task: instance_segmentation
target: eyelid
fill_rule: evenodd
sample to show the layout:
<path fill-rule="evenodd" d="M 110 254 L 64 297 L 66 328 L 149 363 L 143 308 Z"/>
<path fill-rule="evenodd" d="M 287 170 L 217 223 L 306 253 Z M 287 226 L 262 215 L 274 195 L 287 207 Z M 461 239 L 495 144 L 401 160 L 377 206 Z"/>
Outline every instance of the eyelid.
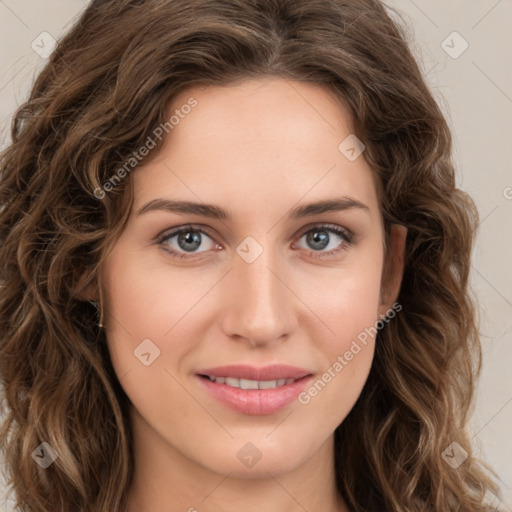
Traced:
<path fill-rule="evenodd" d="M 174 237 L 182 232 L 189 231 L 187 230 L 198 232 L 207 236 L 217 245 L 221 245 L 215 241 L 215 236 L 210 229 L 204 226 L 197 224 L 182 224 L 184 225 L 177 226 L 173 228 L 169 228 L 159 234 L 155 237 L 154 241 L 157 245 L 162 246 L 166 240 Z M 209 251 L 205 251 L 198 253 L 193 253 L 189 256 L 183 256 L 189 258 L 193 258 L 205 253 Z M 166 248 L 165 250 L 173 254 L 185 254 L 187 253 L 182 253 L 170 248 Z"/>
<path fill-rule="evenodd" d="M 353 243 L 356 237 L 354 232 L 347 227 L 332 223 L 320 222 L 315 222 L 301 228 L 297 233 L 300 233 L 300 238 L 309 231 L 313 229 L 324 229 L 328 230 L 339 231 L 347 238 L 348 242 Z"/>

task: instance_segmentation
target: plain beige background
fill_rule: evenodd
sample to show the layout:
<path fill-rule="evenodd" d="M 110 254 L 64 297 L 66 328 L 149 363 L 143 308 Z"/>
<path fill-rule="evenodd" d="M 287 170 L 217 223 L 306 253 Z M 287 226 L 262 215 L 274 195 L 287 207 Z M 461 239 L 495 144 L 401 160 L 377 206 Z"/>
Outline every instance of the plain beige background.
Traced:
<path fill-rule="evenodd" d="M 483 336 L 484 363 L 471 429 L 477 452 L 494 467 L 501 479 L 503 502 L 493 497 L 496 509 L 512 512 L 512 349 L 512 272 L 509 267 L 512 251 L 512 163 L 512 65 L 512 0 L 386 0 L 387 4 L 402 11 L 409 28 L 409 42 L 423 69 L 435 96 L 446 114 L 454 135 L 454 157 L 457 168 L 459 186 L 473 196 L 480 212 L 481 220 L 473 261 L 472 281 L 475 293 L 481 302 L 481 332 Z M 0 146 L 8 145 L 10 118 L 15 108 L 26 98 L 34 78 L 45 62 L 44 50 L 48 48 L 49 35 L 58 40 L 89 2 L 82 0 L 0 0 Z M 8 504 L 0 503 L 0 510 L 10 510 Z M 0 496 L 6 493 L 0 484 Z"/>

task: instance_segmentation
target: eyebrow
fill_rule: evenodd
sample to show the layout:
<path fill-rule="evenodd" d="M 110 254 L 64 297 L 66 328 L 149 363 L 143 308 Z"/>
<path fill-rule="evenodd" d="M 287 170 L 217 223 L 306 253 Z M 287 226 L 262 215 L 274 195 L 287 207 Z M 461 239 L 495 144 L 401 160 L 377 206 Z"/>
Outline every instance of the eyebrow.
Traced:
<path fill-rule="evenodd" d="M 137 211 L 137 215 L 140 216 L 152 211 L 164 211 L 181 214 L 193 214 L 220 220 L 232 220 L 230 212 L 217 205 L 159 198 L 150 201 L 145 204 Z M 289 218 L 294 219 L 298 219 L 323 213 L 334 212 L 357 209 L 369 212 L 369 207 L 353 197 L 345 196 L 344 197 L 328 199 L 294 207 L 289 214 Z"/>

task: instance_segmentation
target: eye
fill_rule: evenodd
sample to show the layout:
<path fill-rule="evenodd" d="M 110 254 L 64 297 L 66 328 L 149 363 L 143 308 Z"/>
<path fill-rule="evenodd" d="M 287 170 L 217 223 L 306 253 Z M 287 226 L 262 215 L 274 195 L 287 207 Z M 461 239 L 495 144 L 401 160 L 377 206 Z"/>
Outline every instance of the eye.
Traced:
<path fill-rule="evenodd" d="M 306 242 L 312 250 L 309 255 L 318 258 L 332 256 L 344 250 L 348 250 L 352 243 L 352 235 L 345 229 L 339 226 L 331 225 L 318 225 L 306 231 L 301 237 L 301 239 L 305 237 Z M 329 248 L 331 249 L 326 251 L 324 249 Z M 336 243 L 336 238 L 339 241 Z"/>
<path fill-rule="evenodd" d="M 204 252 L 216 247 L 208 233 L 202 229 L 197 228 L 193 226 L 185 226 L 165 234 L 158 240 L 158 244 L 162 246 L 163 249 L 180 258 L 194 257 L 193 255 L 198 253 Z M 204 251 L 196 251 L 204 242 L 203 237 L 206 237 L 212 241 L 213 247 L 208 248 Z M 174 243 L 170 242 L 174 239 Z M 188 252 L 191 256 L 187 256 Z"/>
<path fill-rule="evenodd" d="M 194 258 L 195 256 L 208 251 L 221 248 L 203 228 L 188 225 L 173 230 L 162 235 L 156 242 L 166 251 L 179 258 Z M 319 225 L 309 229 L 301 235 L 301 239 L 305 237 L 307 243 L 310 247 L 310 255 L 315 258 L 329 257 L 349 248 L 352 244 L 352 236 L 349 231 L 339 226 L 333 225 Z M 204 237 L 211 241 L 205 248 Z M 197 251 L 202 245 L 204 251 Z M 326 251 L 324 250 L 330 246 L 330 250 Z"/>

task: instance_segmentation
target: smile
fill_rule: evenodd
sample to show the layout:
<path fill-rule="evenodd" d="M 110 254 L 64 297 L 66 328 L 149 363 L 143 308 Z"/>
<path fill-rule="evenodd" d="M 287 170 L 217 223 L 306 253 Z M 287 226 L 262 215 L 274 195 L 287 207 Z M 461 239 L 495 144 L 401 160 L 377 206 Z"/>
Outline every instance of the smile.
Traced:
<path fill-rule="evenodd" d="M 312 372 L 306 369 L 282 364 L 275 364 L 262 367 L 255 367 L 241 364 L 198 370 L 195 376 L 204 391 L 212 398 L 225 407 L 247 415 L 270 415 L 282 410 L 294 403 L 299 393 L 303 391 L 313 377 Z"/>

